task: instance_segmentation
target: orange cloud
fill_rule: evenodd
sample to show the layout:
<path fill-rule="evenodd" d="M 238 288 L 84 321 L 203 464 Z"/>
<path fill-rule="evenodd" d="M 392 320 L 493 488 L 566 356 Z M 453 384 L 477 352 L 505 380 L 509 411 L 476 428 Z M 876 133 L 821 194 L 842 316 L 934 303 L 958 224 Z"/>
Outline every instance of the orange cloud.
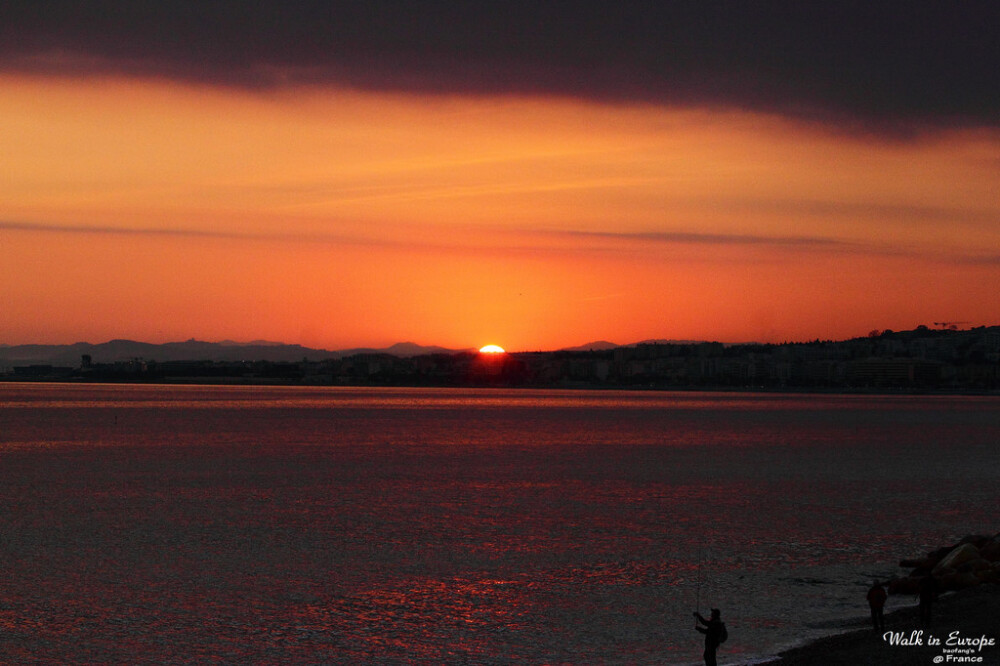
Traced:
<path fill-rule="evenodd" d="M 521 98 L 412 96 L 297 89 L 255 94 L 122 79 L 69 79 L 0 77 L 0 125 L 5 131 L 0 166 L 9 177 L 0 195 L 0 232 L 5 256 L 0 287 L 6 313 L 0 339 L 8 343 L 132 337 L 158 341 L 181 338 L 268 338 L 328 347 L 415 341 L 458 346 L 496 342 L 508 349 L 551 348 L 602 338 L 625 342 L 656 337 L 734 340 L 839 337 L 945 319 L 993 323 L 999 300 L 990 288 L 1000 275 L 996 160 L 1000 136 L 985 131 L 952 133 L 906 142 L 864 140 L 760 115 Z"/>

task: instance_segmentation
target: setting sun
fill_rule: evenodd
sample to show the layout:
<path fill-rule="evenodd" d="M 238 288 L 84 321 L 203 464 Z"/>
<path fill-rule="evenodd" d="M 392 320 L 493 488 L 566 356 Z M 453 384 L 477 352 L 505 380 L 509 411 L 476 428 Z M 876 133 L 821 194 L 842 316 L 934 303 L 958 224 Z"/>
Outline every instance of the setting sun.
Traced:
<path fill-rule="evenodd" d="M 482 347 L 479 350 L 480 353 L 493 354 L 501 354 L 506 352 L 501 346 L 490 344 Z"/>

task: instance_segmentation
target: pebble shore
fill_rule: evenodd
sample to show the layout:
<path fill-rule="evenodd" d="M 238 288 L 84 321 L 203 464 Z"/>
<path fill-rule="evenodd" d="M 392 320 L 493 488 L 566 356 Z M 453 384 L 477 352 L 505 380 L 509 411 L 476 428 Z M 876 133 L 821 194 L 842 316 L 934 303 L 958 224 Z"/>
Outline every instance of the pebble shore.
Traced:
<path fill-rule="evenodd" d="M 807 645 L 784 652 L 779 659 L 769 663 L 778 666 L 925 666 L 937 663 L 948 664 L 972 663 L 995 665 L 1000 664 L 1000 587 L 992 583 L 942 596 L 934 606 L 934 614 L 931 625 L 920 637 L 923 645 L 892 645 L 879 633 L 870 628 L 823 638 Z M 964 638 L 978 638 L 985 636 L 994 640 L 994 644 L 975 651 L 971 656 L 981 657 L 982 661 L 946 661 L 945 644 L 950 634 L 957 631 Z M 914 631 L 921 631 L 917 606 L 898 610 L 885 616 L 886 632 L 898 632 L 908 638 L 912 637 Z M 926 645 L 930 636 L 942 639 L 940 646 Z M 942 658 L 940 662 L 934 661 L 937 656 Z"/>
<path fill-rule="evenodd" d="M 885 615 L 885 632 L 878 632 L 870 627 L 820 639 L 807 645 L 783 652 L 771 663 L 775 666 L 911 666 L 935 664 L 1000 664 L 1000 535 L 992 536 L 969 536 L 956 543 L 938 549 L 921 558 L 904 560 L 899 565 L 912 570 L 908 574 L 885 582 L 891 595 L 912 598 L 915 605 Z M 916 597 L 920 580 L 932 575 L 941 595 L 933 605 L 932 621 L 929 627 L 921 627 Z"/>

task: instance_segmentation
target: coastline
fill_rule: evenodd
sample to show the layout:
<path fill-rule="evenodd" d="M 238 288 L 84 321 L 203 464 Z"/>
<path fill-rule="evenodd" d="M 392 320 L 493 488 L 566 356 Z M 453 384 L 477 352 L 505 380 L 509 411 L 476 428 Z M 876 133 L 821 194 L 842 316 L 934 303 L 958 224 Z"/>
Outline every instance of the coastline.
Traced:
<path fill-rule="evenodd" d="M 277 387 L 383 389 L 423 388 L 428 389 L 499 389 L 522 390 L 593 391 L 756 394 L 769 395 L 796 395 L 902 397 L 1000 397 L 1000 389 L 984 388 L 939 388 L 933 389 L 903 388 L 795 386 L 786 387 L 714 385 L 642 385 L 589 383 L 585 382 L 541 384 L 463 383 L 374 383 L 370 382 L 334 383 L 329 381 L 297 380 L 292 379 L 171 377 L 148 379 L 115 378 L 111 379 L 89 378 L 24 378 L 0 374 L 0 386 L 59 384 L 76 386 L 105 385 L 256 387 Z"/>
<path fill-rule="evenodd" d="M 728 344 L 719 342 L 660 341 L 650 340 L 620 347 L 609 343 L 550 351 L 516 351 L 485 355 L 473 348 L 459 350 L 401 342 L 386 348 L 358 348 L 336 351 L 275 343 L 247 344 L 197 341 L 153 343 L 125 340 L 67 345 L 0 345 L 0 380 L 31 381 L 142 381 L 203 384 L 286 384 L 319 386 L 456 387 L 723 391 L 888 394 L 990 394 L 1000 391 L 997 363 L 1000 358 L 1000 326 L 939 330 L 920 326 L 911 331 L 877 331 L 865 337 L 836 341 Z"/>
<path fill-rule="evenodd" d="M 922 645 L 893 645 L 869 626 L 821 638 L 807 644 L 784 651 L 767 661 L 754 661 L 775 666 L 813 666 L 819 664 L 826 666 L 923 666 L 936 663 L 965 663 L 1000 664 L 1000 584 L 984 584 L 971 588 L 942 595 L 934 605 L 931 626 L 918 635 Z M 917 605 L 896 610 L 885 615 L 885 632 L 898 632 L 909 641 L 921 630 Z M 970 647 L 970 653 L 953 653 L 950 661 L 947 642 L 951 632 L 959 632 L 959 637 L 967 639 L 992 638 L 995 645 L 982 647 L 981 651 Z M 939 646 L 927 644 L 930 636 L 942 639 Z M 731 662 L 722 657 L 722 663 L 735 665 L 742 662 Z M 970 657 L 976 660 L 961 661 L 958 657 Z M 857 626 L 857 621 L 851 621 L 851 626 Z"/>

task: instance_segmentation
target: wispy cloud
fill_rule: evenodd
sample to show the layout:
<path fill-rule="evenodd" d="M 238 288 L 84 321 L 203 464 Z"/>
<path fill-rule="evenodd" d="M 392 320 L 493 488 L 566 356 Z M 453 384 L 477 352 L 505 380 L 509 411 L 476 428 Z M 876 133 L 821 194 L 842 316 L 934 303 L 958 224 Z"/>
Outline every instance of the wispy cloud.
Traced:
<path fill-rule="evenodd" d="M 855 251 L 863 249 L 863 245 L 855 242 L 821 237 L 797 236 L 774 236 L 747 234 L 730 234 L 687 232 L 634 232 L 588 231 L 573 230 L 550 232 L 555 234 L 581 238 L 598 238 L 634 242 L 644 242 L 664 244 L 704 245 L 794 247 L 808 249 Z"/>
<path fill-rule="evenodd" d="M 972 265 L 991 265 L 1000 262 L 1000 255 L 944 248 L 937 246 L 920 246 L 912 244 L 884 243 L 817 236 L 782 236 L 759 234 L 734 234 L 681 231 L 659 231 L 634 232 L 566 230 L 540 232 L 554 239 L 596 239 L 614 242 L 625 248 L 664 246 L 734 248 L 773 250 L 782 252 L 838 254 L 857 256 L 915 258 L 935 262 Z"/>
<path fill-rule="evenodd" d="M 775 236 L 759 234 L 732 234 L 679 231 L 655 231 L 633 232 L 573 230 L 537 230 L 456 226 L 450 239 L 434 242 L 409 238 L 405 234 L 394 238 L 385 235 L 371 236 L 317 232 L 267 232 L 158 227 L 154 228 L 137 228 L 101 225 L 40 223 L 0 220 L 0 231 L 80 235 L 94 235 L 127 238 L 154 237 L 197 240 L 213 239 L 245 242 L 319 244 L 473 253 L 482 252 L 499 252 L 536 255 L 548 253 L 569 254 L 592 252 L 604 253 L 688 246 L 738 248 L 893 257 L 915 257 L 935 261 L 973 265 L 1000 265 L 1000 256 L 989 252 L 979 253 L 874 243 L 814 236 Z M 566 240 L 585 241 L 567 245 Z"/>
<path fill-rule="evenodd" d="M 986 223 L 993 225 L 997 222 L 998 211 L 993 209 L 952 207 L 909 204 L 887 203 L 875 201 L 842 201 L 817 199 L 775 198 L 771 199 L 740 197 L 728 197 L 713 196 L 697 202 L 705 208 L 724 211 L 774 213 L 807 217 L 832 217 L 851 218 L 866 221 L 901 221 L 911 223 L 965 222 L 975 224 Z"/>
<path fill-rule="evenodd" d="M 62 234 L 98 235 L 132 237 L 168 237 L 198 239 L 221 239 L 251 241 L 269 241 L 345 243 L 361 243 L 368 242 L 351 236 L 331 234 L 257 232 L 245 232 L 222 230 L 160 227 L 156 228 L 142 227 L 128 227 L 76 224 L 60 224 L 8 221 L 0 221 L 0 231 L 11 231 Z"/>

